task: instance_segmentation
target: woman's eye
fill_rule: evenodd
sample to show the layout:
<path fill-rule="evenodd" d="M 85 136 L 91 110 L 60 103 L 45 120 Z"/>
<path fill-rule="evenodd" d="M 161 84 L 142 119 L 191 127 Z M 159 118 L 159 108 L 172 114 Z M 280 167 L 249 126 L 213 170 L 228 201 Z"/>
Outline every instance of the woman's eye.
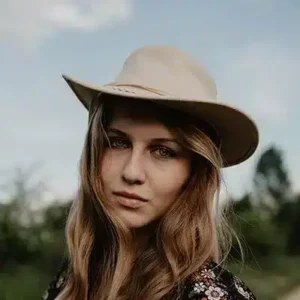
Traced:
<path fill-rule="evenodd" d="M 128 143 L 123 139 L 122 138 L 118 138 L 114 137 L 115 138 L 110 138 L 110 143 L 112 148 L 126 148 L 128 147 Z"/>
<path fill-rule="evenodd" d="M 174 152 L 171 150 L 167 148 L 163 147 L 159 147 L 154 150 L 160 157 L 165 158 L 169 158 L 174 157 L 176 156 L 175 152 Z"/>

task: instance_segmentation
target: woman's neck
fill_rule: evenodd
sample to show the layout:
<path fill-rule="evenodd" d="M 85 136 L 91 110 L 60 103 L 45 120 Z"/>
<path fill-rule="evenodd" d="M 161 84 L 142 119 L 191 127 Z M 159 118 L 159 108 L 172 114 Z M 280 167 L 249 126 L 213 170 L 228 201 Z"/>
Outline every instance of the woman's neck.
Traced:
<path fill-rule="evenodd" d="M 146 227 L 138 228 L 133 230 L 133 234 L 135 246 L 137 253 L 139 254 L 146 250 L 148 246 L 150 237 L 154 234 L 154 229 L 155 231 L 154 225 L 149 225 Z"/>

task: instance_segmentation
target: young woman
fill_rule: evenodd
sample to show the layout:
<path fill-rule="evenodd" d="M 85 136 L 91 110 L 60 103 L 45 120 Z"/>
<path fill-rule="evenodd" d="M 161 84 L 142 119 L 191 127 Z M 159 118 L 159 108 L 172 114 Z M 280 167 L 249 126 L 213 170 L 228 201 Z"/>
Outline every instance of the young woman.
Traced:
<path fill-rule="evenodd" d="M 242 111 L 219 102 L 214 82 L 196 61 L 176 48 L 164 46 L 148 46 L 139 49 L 129 56 L 115 82 L 99 87 L 94 87 L 64 76 L 66 81 L 89 112 L 89 122 L 81 160 L 80 172 L 81 180 L 77 199 L 73 203 L 67 220 L 66 233 L 68 253 L 58 274 L 45 293 L 43 299 L 72 300 L 139 300 L 182 299 L 221 300 L 232 299 L 255 299 L 253 294 L 242 280 L 232 274 L 223 266 L 231 245 L 231 238 L 234 232 L 226 222 L 218 203 L 222 169 L 243 162 L 253 154 L 258 144 L 258 132 L 255 123 Z"/>

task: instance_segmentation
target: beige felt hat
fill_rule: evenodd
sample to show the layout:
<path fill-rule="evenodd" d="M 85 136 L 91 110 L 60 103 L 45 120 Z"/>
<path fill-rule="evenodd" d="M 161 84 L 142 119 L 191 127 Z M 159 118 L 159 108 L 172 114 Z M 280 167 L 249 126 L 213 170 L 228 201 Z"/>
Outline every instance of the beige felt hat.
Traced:
<path fill-rule="evenodd" d="M 101 93 L 116 95 L 124 97 L 124 101 L 134 98 L 154 101 L 185 112 L 205 121 L 214 127 L 221 139 L 221 144 L 220 148 L 224 161 L 224 167 L 236 165 L 248 159 L 255 151 L 258 145 L 259 139 L 258 131 L 254 121 L 246 114 L 237 108 L 222 103 L 217 98 L 217 91 L 215 83 L 203 67 L 200 67 L 196 60 L 174 47 L 168 46 L 145 46 L 133 52 L 127 59 L 121 71 L 113 82 L 105 85 L 95 86 L 82 82 L 65 75 L 63 77 L 81 102 L 88 110 L 92 99 L 96 97 Z"/>

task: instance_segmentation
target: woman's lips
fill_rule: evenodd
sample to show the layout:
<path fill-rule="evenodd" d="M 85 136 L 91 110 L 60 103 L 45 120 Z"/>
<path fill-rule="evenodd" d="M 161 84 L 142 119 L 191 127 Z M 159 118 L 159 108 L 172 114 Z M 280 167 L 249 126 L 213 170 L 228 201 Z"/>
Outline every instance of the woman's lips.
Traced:
<path fill-rule="evenodd" d="M 132 208 L 138 208 L 144 205 L 148 201 L 136 195 L 132 196 L 134 197 L 129 196 L 133 194 L 125 193 L 113 193 L 116 197 L 118 202 L 123 206 L 129 207 Z"/>

